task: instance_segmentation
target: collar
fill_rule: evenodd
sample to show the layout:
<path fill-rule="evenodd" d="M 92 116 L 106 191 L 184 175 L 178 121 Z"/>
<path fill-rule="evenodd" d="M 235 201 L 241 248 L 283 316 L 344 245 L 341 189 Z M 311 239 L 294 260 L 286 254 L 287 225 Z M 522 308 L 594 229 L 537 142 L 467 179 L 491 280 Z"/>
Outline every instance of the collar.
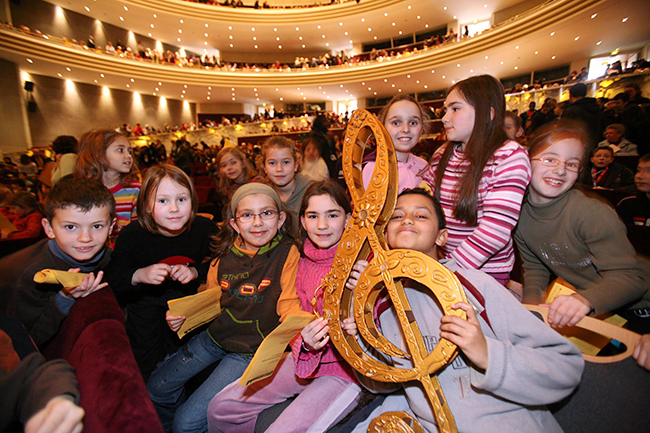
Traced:
<path fill-rule="evenodd" d="M 48 248 L 56 257 L 62 260 L 71 266 L 71 268 L 80 268 L 82 272 L 91 272 L 98 269 L 106 251 L 105 247 L 95 256 L 90 260 L 82 262 L 78 261 L 67 254 L 61 249 L 55 239 L 50 239 L 48 242 Z"/>

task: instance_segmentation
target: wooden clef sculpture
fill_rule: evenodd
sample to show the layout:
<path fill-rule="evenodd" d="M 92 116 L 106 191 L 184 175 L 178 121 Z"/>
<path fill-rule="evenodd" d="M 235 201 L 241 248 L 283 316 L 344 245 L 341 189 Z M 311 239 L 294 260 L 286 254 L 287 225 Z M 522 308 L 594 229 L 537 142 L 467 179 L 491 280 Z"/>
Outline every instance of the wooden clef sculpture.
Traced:
<path fill-rule="evenodd" d="M 364 110 L 356 110 L 350 119 L 344 141 L 343 158 L 344 176 L 354 203 L 354 213 L 342 236 L 332 268 L 321 286 L 324 298 L 323 314 L 329 322 L 331 339 L 340 353 L 358 372 L 377 381 L 394 382 L 419 381 L 424 388 L 441 432 L 456 432 L 456 425 L 443 394 L 435 372 L 452 360 L 457 352 L 457 346 L 442 338 L 432 352 L 428 354 L 400 280 L 407 279 L 413 280 L 428 288 L 438 300 L 444 313 L 466 318 L 462 310 L 451 310 L 451 304 L 466 300 L 460 283 L 453 273 L 433 259 L 420 252 L 401 249 L 389 250 L 384 237 L 384 229 L 395 207 L 398 182 L 397 162 L 393 143 L 388 133 L 376 117 Z M 396 310 L 408 351 L 404 352 L 385 338 L 377 328 L 373 319 L 373 309 L 379 293 L 385 286 Z M 378 361 L 365 354 L 357 339 L 341 331 L 340 321 L 353 313 L 361 337 L 366 344 L 386 355 L 412 360 L 413 369 L 397 368 Z M 376 164 L 368 189 L 364 191 L 361 164 L 366 143 L 371 134 L 376 138 Z M 372 255 L 368 266 L 360 277 L 354 293 L 345 286 L 353 265 L 357 260 L 368 259 Z M 386 418 L 384 422 L 374 423 L 375 427 L 379 425 L 394 425 L 397 421 Z"/>

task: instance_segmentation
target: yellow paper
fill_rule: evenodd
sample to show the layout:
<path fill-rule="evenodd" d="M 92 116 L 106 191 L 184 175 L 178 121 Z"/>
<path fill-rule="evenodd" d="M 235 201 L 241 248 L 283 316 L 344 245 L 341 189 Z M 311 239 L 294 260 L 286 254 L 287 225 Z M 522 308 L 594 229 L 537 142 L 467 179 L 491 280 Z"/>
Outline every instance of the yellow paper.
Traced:
<path fill-rule="evenodd" d="M 0 213 L 0 231 L 1 231 L 8 234 L 9 233 L 17 231 L 17 229 L 13 224 L 4 214 Z"/>
<path fill-rule="evenodd" d="M 84 277 L 89 274 L 85 273 L 76 273 L 51 269 L 45 269 L 34 274 L 34 280 L 36 283 L 53 284 L 61 284 L 66 291 L 68 291 L 80 285 Z"/>
<path fill-rule="evenodd" d="M 580 328 L 574 327 L 575 328 L 559 329 L 558 331 L 578 347 L 583 354 L 591 355 L 595 356 L 609 343 L 611 339 L 595 333 Z M 548 287 L 545 303 L 550 303 L 559 296 L 564 295 L 569 296 L 576 292 L 575 288 L 563 279 L 558 278 Z M 617 326 L 623 327 L 627 320 L 620 316 L 615 314 L 611 314 L 607 317 L 601 319 Z"/>
<path fill-rule="evenodd" d="M 238 384 L 243 387 L 268 377 L 272 375 L 287 346 L 294 337 L 308 324 L 314 320 L 316 316 L 305 312 L 306 313 L 297 315 L 293 314 L 289 316 L 275 329 L 265 338 L 257 350 L 251 362 L 243 374 Z"/>
<path fill-rule="evenodd" d="M 185 316 L 186 320 L 177 332 L 178 338 L 182 338 L 186 335 L 202 325 L 211 321 L 220 314 L 221 310 L 220 303 L 221 290 L 208 289 L 196 294 L 168 301 L 170 313 L 174 315 Z"/>

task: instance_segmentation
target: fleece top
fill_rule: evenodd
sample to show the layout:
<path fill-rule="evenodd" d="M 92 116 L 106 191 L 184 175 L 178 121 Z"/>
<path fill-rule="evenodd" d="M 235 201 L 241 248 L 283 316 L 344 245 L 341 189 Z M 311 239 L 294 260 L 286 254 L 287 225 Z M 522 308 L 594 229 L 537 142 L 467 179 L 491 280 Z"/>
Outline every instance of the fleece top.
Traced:
<path fill-rule="evenodd" d="M 625 227 L 611 208 L 598 200 L 586 197 L 582 192 L 574 189 L 545 204 L 535 204 L 529 200 L 524 204 L 515 237 L 523 263 L 524 283 L 524 302 L 536 304 L 541 302 L 552 275 L 562 278 L 577 288 L 578 292 L 590 302 L 596 315 L 624 307 L 643 308 L 650 307 L 648 291 L 650 272 L 650 263 L 636 255 L 635 250 L 627 239 Z"/>

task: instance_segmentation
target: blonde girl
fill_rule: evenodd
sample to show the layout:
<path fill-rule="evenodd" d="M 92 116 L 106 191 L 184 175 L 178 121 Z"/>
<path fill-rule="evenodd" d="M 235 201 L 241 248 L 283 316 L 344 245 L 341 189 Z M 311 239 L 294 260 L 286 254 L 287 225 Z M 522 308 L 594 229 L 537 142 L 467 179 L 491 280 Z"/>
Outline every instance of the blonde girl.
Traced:
<path fill-rule="evenodd" d="M 244 153 L 239 148 L 232 146 L 222 148 L 218 153 L 216 159 L 219 170 L 217 189 L 224 205 L 229 201 L 235 191 L 241 186 L 253 180 L 256 176 L 255 169 Z"/>
<path fill-rule="evenodd" d="M 449 235 L 447 243 L 440 249 L 445 258 L 454 258 L 461 268 L 483 270 L 505 285 L 509 280 L 509 276 L 514 264 L 514 253 L 512 232 L 518 220 L 521 205 L 530 177 L 530 164 L 526 150 L 516 142 L 508 139 L 504 130 L 505 99 L 503 85 L 490 75 L 480 75 L 461 81 L 452 86 L 445 101 L 446 113 L 442 119 L 448 141 L 433 154 L 430 165 L 424 172 L 424 178 L 434 192 L 444 209 Z"/>
<path fill-rule="evenodd" d="M 74 174 L 74 178 L 85 178 L 98 180 L 110 190 L 116 200 L 116 212 L 117 220 L 110 239 L 112 245 L 120 231 L 132 222 L 137 220 L 137 200 L 141 185 L 139 181 L 139 172 L 135 161 L 132 155 L 131 145 L 125 136 L 112 130 L 97 130 L 88 132 L 81 137 L 78 147 L 77 159 Z"/>
<path fill-rule="evenodd" d="M 398 94 L 380 111 L 379 118 L 387 130 L 395 147 L 398 164 L 398 192 L 419 186 L 423 179 L 420 173 L 427 167 L 427 162 L 423 159 L 412 154 L 411 150 L 418 144 L 421 136 L 426 130 L 429 117 L 423 108 L 410 94 Z M 369 185 L 376 162 L 372 160 L 365 165 L 363 171 L 363 180 L 365 189 Z"/>
<path fill-rule="evenodd" d="M 227 223 L 214 239 L 213 256 L 206 285 L 212 290 L 217 290 L 221 311 L 208 328 L 188 341 L 186 345 L 160 363 L 148 381 L 149 392 L 165 429 L 177 432 L 204 432 L 207 428 L 207 410 L 210 400 L 226 386 L 241 376 L 261 342 L 289 314 L 301 312 L 300 304 L 296 291 L 296 277 L 300 255 L 293 238 L 286 229 L 289 217 L 284 210 L 280 198 L 270 186 L 254 182 L 242 186 L 234 193 L 227 210 Z M 185 386 L 187 381 L 215 362 L 217 367 L 189 398 L 185 399 Z M 184 316 L 174 316 L 168 313 L 167 320 L 171 329 L 176 332 L 185 320 Z"/>
<path fill-rule="evenodd" d="M 209 264 L 203 262 L 210 254 L 210 238 L 216 231 L 215 225 L 207 219 L 196 215 L 198 202 L 194 186 L 190 178 L 178 167 L 170 165 L 159 165 L 148 169 L 142 185 L 142 191 L 138 199 L 138 222 L 127 226 L 118 238 L 108 266 L 105 271 L 106 279 L 127 311 L 127 330 L 136 359 L 143 375 L 146 379 L 156 366 L 167 354 L 172 353 L 181 345 L 177 336 L 169 330 L 165 321 L 168 300 L 196 293 L 200 283 L 206 279 Z"/>

